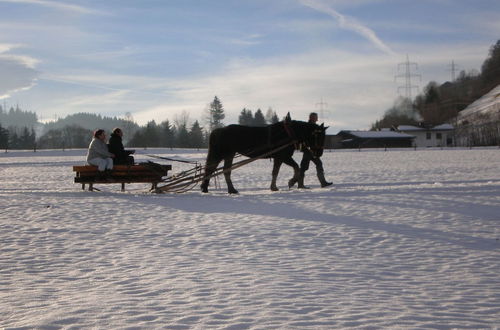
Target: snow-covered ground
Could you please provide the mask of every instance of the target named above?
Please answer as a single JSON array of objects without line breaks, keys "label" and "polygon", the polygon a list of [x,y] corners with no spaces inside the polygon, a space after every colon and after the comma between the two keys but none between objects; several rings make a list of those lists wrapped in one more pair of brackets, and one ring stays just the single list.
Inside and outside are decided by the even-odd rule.
[{"label": "snow-covered ground", "polygon": [[[73,182],[72,165],[84,164],[84,150],[0,153],[0,328],[43,329],[96,328],[250,329],[433,328],[496,329],[500,324],[500,149],[493,148],[466,150],[337,151],[325,153],[323,159],[328,177],[335,185],[321,189],[311,168],[305,180],[311,190],[288,190],[286,183],[292,172],[284,166],[278,181],[280,192],[269,192],[271,162],[260,160],[233,172],[233,181],[240,195],[228,195],[222,179],[220,189],[212,185],[210,194],[202,194],[198,189],[182,194],[148,194],[146,184],[129,185],[129,191],[121,192],[119,184],[97,186],[102,192],[87,192]],[[153,149],[139,152],[202,161],[206,151]],[[190,166],[173,162],[174,173]],[[148,160],[146,156],[137,155],[139,161]]]}]

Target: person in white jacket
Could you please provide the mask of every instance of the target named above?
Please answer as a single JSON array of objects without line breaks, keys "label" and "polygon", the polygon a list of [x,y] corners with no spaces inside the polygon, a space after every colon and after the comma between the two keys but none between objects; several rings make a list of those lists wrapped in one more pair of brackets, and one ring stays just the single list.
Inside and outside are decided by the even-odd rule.
[{"label": "person in white jacket", "polygon": [[86,160],[88,164],[97,166],[100,173],[104,174],[108,171],[112,170],[113,166],[113,159],[115,156],[114,154],[109,152],[106,142],[106,135],[103,129],[99,129],[94,132],[92,141],[89,146]]}]

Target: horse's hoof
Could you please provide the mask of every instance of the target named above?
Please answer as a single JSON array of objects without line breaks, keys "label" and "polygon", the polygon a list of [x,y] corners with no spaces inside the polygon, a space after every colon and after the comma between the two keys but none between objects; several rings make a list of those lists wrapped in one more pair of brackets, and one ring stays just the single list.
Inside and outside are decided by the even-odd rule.
[{"label": "horse's hoof", "polygon": [[275,187],[276,186],[272,186],[270,187],[271,191],[279,191],[279,188]]},{"label": "horse's hoof", "polygon": [[290,179],[288,183],[288,187],[291,188],[297,183],[297,180],[295,179]]},{"label": "horse's hoof", "polygon": [[239,193],[236,189],[232,188],[234,189],[228,189],[228,193],[231,194],[239,194]]}]

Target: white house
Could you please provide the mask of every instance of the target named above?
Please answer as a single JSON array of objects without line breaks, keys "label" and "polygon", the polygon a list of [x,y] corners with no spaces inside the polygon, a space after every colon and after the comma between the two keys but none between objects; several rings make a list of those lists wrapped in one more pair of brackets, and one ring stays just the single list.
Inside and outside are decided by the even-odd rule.
[{"label": "white house", "polygon": [[397,131],[414,136],[415,136],[414,143],[414,147],[445,147],[454,145],[454,127],[449,124],[443,124],[432,127],[420,127],[408,125],[401,125],[397,127]]}]

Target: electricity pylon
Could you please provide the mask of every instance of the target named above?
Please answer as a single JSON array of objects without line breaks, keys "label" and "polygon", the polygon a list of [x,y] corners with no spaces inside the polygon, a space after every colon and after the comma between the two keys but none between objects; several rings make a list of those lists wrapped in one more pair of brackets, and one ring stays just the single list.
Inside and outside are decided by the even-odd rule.
[{"label": "electricity pylon", "polygon": [[451,73],[451,78],[452,78],[451,82],[454,82],[456,78],[456,71],[458,70],[458,66],[455,64],[453,60],[452,61],[450,65],[449,64],[450,69],[449,69]]},{"label": "electricity pylon", "polygon": [[398,72],[400,72],[402,67],[404,68],[404,72],[395,76],[395,82],[399,78],[404,78],[405,84],[402,86],[398,86],[398,94],[401,89],[406,90],[404,95],[411,103],[412,99],[412,89],[419,89],[418,85],[412,85],[412,77],[418,77],[421,81],[421,75],[416,73],[412,73],[412,68],[418,71],[418,64],[413,62],[409,62],[409,55],[406,56],[406,61],[398,64]]},{"label": "electricity pylon", "polygon": [[[321,120],[324,120],[325,108],[329,105],[325,102],[324,102],[322,97],[321,96],[321,101],[315,104],[317,105],[314,106],[318,107],[319,105],[320,112],[320,116]],[[326,112],[328,112],[327,110]]]}]

